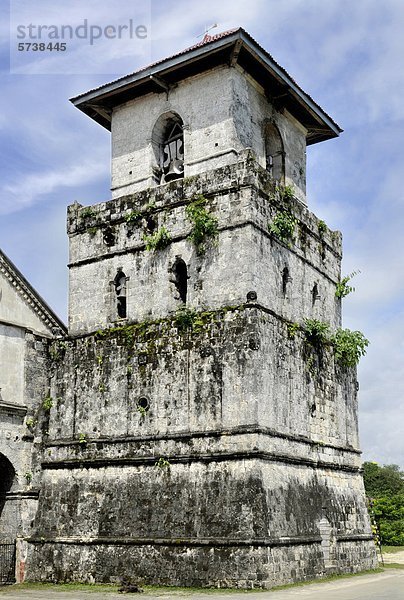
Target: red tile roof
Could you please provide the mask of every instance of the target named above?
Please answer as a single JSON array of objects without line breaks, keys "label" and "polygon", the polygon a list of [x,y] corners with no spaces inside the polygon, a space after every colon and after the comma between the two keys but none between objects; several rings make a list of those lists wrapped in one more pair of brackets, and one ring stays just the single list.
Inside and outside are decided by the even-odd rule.
[{"label": "red tile roof", "polygon": [[117,83],[126,79],[126,78],[140,73],[174,58],[184,55],[193,50],[228,36],[238,31],[242,31],[246,33],[242,28],[233,28],[233,29],[214,35],[205,34],[202,40],[196,44],[191,46],[172,55],[149,64],[133,72],[127,74],[123,76],[94,88],[76,96],[75,99],[77,99],[88,94],[102,89],[107,86]]},{"label": "red tile roof", "polygon": [[[243,28],[239,27],[213,35],[205,34],[201,41],[177,53],[159,60],[133,72],[81,94],[71,99],[75,105],[97,121],[91,104],[96,96],[98,103],[105,92],[106,95],[113,89],[116,94],[121,90],[135,84],[133,77],[138,81],[142,78],[142,74],[147,72],[155,68],[158,74],[159,68],[164,71],[164,64],[186,55],[191,54],[201,48],[206,47],[206,55],[209,54],[209,45],[232,36],[234,42],[238,35],[245,45],[256,57],[257,65],[263,60],[267,62],[276,78],[283,80],[289,90],[301,99],[297,100],[306,106],[307,110],[313,110],[323,122],[329,128],[328,133],[320,134],[314,133],[311,143],[337,136],[342,130],[339,126],[296,82],[282,66],[274,60],[272,56],[249,35]],[[108,128],[104,118],[100,116],[98,122]]]}]

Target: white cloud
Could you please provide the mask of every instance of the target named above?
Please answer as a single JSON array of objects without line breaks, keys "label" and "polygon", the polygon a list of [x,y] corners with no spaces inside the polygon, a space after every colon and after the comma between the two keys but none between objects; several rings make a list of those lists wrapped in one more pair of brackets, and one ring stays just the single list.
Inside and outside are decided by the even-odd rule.
[{"label": "white cloud", "polygon": [[6,214],[26,208],[40,201],[41,197],[64,187],[76,188],[89,183],[94,182],[105,174],[105,165],[92,158],[80,164],[74,163],[58,169],[59,170],[48,170],[25,176],[21,176],[18,181],[5,185],[1,191],[3,200],[0,209],[0,214]]}]

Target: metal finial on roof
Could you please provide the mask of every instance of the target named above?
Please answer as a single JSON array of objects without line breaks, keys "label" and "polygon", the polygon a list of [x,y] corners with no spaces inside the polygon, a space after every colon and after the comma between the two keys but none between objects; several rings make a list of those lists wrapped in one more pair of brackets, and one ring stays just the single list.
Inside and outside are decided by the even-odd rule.
[{"label": "metal finial on roof", "polygon": [[211,37],[208,32],[215,28],[219,26],[217,25],[219,24],[215,23],[210,26],[206,26],[205,24],[205,29],[203,33],[200,34],[196,37],[198,38],[203,36],[202,42],[205,42],[210,41]]}]

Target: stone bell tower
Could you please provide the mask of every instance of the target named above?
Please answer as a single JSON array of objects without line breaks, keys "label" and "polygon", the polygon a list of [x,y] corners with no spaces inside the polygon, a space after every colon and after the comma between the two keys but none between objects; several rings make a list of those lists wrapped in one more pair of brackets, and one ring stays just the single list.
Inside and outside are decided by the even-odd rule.
[{"label": "stone bell tower", "polygon": [[352,572],[375,567],[376,561],[360,469],[357,423],[356,369],[338,364],[332,348],[306,335],[305,319],[327,322],[333,331],[340,326],[340,301],[334,293],[340,276],[341,238],[307,209],[305,192],[306,146],[338,136],[342,130],[244,30],[238,29],[211,37],[183,52],[73,99],[73,104],[112,133],[112,199],[90,207],[73,204],[67,213],[70,248],[69,337],[53,349],[52,404],[42,464],[42,490],[30,545],[29,577],[62,580],[113,581],[120,576],[139,577],[147,582],[176,585],[266,587],[338,572]]}]

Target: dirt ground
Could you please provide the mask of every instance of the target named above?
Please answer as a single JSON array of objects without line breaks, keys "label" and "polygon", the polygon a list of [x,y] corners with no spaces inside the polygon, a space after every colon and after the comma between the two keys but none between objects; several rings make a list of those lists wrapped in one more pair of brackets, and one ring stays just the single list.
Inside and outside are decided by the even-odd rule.
[{"label": "dirt ground", "polygon": [[347,600],[404,600],[404,570],[389,569],[379,573],[346,579],[342,579],[326,583],[318,583],[276,591],[230,592],[213,591],[201,592],[192,592],[171,590],[167,589],[160,591],[147,591],[142,594],[134,594],[126,595],[111,591],[85,590],[77,590],[55,589],[55,587],[39,586],[32,587],[9,586],[0,588],[0,598],[26,600],[117,600],[127,597],[143,598],[150,600],[165,600],[177,598],[196,600],[292,600],[296,598],[302,600]]},{"label": "dirt ground", "polygon": [[[404,564],[404,551],[399,551],[401,552],[391,553],[387,553],[383,554],[383,559],[386,564],[396,563],[400,564]],[[404,597],[404,591],[403,593],[403,599]]]}]

